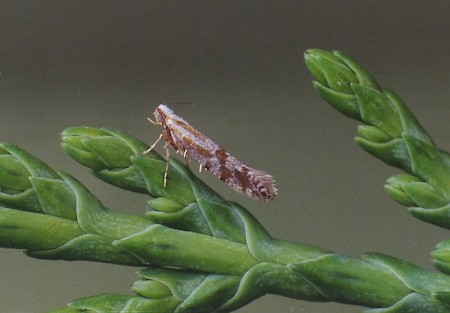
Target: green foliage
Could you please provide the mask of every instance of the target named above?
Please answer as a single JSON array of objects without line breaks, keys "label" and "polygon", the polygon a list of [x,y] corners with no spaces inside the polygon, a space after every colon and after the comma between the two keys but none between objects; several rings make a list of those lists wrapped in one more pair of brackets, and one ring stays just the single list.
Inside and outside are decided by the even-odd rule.
[{"label": "green foliage", "polygon": [[[0,247],[24,249],[29,256],[45,259],[86,260],[144,267],[138,273],[139,278],[132,287],[134,295],[106,294],[75,300],[66,307],[54,310],[53,313],[170,312],[231,312],[267,293],[276,294],[309,301],[332,301],[370,307],[364,312],[403,313],[450,313],[450,242],[441,242],[432,254],[436,267],[441,273],[430,272],[405,261],[378,253],[364,254],[361,259],[345,257],[323,248],[273,238],[245,208],[224,199],[200,180],[179,161],[171,158],[167,186],[162,182],[167,161],[154,152],[143,154],[148,146],[122,131],[108,128],[73,127],[62,131],[62,148],[76,161],[91,169],[96,177],[116,187],[152,196],[148,204],[153,209],[141,217],[115,211],[107,208],[83,185],[67,173],[58,173],[44,163],[15,145],[0,144]],[[376,81],[356,62],[342,53],[311,49],[305,55],[305,61],[314,78],[314,86],[321,96],[344,115],[363,122],[358,129],[357,145],[386,163],[397,167],[405,172],[388,179],[385,189],[394,200],[409,207],[411,214],[423,220],[446,228],[450,227],[450,156],[438,149],[420,124],[396,95],[379,87]]]},{"label": "green foliage", "polygon": [[404,170],[408,174],[396,175],[388,180],[385,188],[389,195],[401,204],[410,206],[410,213],[423,220],[446,228],[450,228],[450,158],[448,153],[437,148],[431,138],[399,97],[392,92],[379,87],[372,77],[353,60],[341,52],[329,52],[317,49],[310,49],[305,55],[305,61],[315,80],[314,86],[321,96],[340,112],[364,123],[358,127],[358,136],[355,142],[365,150],[386,163]]}]

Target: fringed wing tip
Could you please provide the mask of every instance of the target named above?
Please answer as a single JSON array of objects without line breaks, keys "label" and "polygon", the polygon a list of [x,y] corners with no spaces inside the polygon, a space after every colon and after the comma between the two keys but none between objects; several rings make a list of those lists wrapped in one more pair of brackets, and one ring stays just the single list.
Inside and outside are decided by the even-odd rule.
[{"label": "fringed wing tip", "polygon": [[253,170],[253,173],[255,177],[258,187],[258,192],[253,195],[255,197],[265,202],[277,196],[278,190],[275,185],[275,182],[274,177],[260,170]]}]

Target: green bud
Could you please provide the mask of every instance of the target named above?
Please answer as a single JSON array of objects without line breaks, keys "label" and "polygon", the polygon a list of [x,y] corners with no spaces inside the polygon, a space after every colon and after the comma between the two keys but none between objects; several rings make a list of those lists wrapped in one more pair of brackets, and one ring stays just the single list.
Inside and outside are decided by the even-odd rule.
[{"label": "green bud", "polygon": [[[64,244],[68,241],[83,234],[83,232],[75,221],[47,215],[43,214],[28,212],[0,207],[0,246],[4,247],[20,249],[43,250],[49,250],[54,249]],[[51,228],[51,233],[48,232]]]},{"label": "green bud", "polygon": [[[148,299],[141,297],[135,297],[129,300],[124,308],[119,313],[125,313],[148,312],[162,312],[166,313],[176,312],[177,306],[179,305],[179,301],[173,296],[157,299]],[[109,313],[109,311],[104,313]]]},{"label": "green bud", "polygon": [[114,186],[116,186],[122,189],[145,194],[148,194],[148,192],[145,180],[136,165],[132,165],[128,167],[123,169],[112,169],[94,170],[93,173],[96,177]]},{"label": "green bud", "polygon": [[21,210],[35,212],[42,212],[42,208],[29,177],[58,178],[57,173],[50,168],[46,164],[17,146],[11,144],[3,143],[0,147],[0,204],[9,207]]},{"label": "green bud", "polygon": [[448,306],[450,306],[450,291],[437,291],[434,295],[435,298],[441,302]]},{"label": "green bud", "polygon": [[391,306],[385,308],[369,309],[362,312],[364,313],[449,313],[449,308],[445,302],[446,301],[441,301],[438,297],[439,292],[432,295],[425,295],[417,293],[412,293],[406,296],[402,299],[396,303]]},{"label": "green bud", "polygon": [[378,158],[384,162],[390,165],[400,168],[409,173],[411,173],[411,161],[407,147],[403,139],[394,139],[388,142],[380,143],[372,142],[360,137],[355,138],[356,143],[367,152]]},{"label": "green bud", "polygon": [[403,205],[408,206],[412,206],[417,205],[405,191],[403,187],[406,184],[414,182],[420,182],[420,179],[414,176],[406,174],[401,174],[390,177],[384,187],[386,192],[396,201]]},{"label": "green bud", "polygon": [[341,60],[330,53],[322,50],[314,49],[309,49],[305,55],[305,62],[313,77],[323,85],[335,91],[347,94],[352,94],[351,84],[359,82],[354,72],[345,65]]},{"label": "green bud", "polygon": [[142,153],[149,147],[137,139],[117,129],[108,128],[72,127],[63,131],[61,135],[63,141],[62,145],[65,151],[75,160],[93,170],[93,174],[104,181],[120,188],[141,193],[148,193],[146,182],[141,172],[138,168],[132,161],[132,157],[137,156],[148,159],[163,160],[154,150],[144,154]]},{"label": "green bud", "polygon": [[391,138],[385,133],[378,128],[373,126],[367,125],[359,125],[358,128],[358,134],[363,138],[368,141],[376,143],[383,143],[391,140]]},{"label": "green bud", "polygon": [[[79,236],[71,239],[62,245],[56,248],[47,250],[40,250],[36,247],[26,252],[28,256],[41,259],[66,260],[72,261],[76,260],[91,261],[107,263],[128,265],[135,266],[144,266],[143,262],[131,254],[123,250],[112,245],[113,239],[109,237],[93,234],[83,234]],[[57,234],[53,234],[52,235],[57,236]]]},{"label": "green bud", "polygon": [[[447,290],[450,285],[450,276],[443,275],[435,272],[428,271],[411,263],[386,255],[379,253],[367,253],[362,256],[364,260],[372,264],[380,266],[386,269],[398,279],[402,281],[404,286],[417,293],[429,296],[433,295],[435,291],[443,290]],[[433,311],[425,311],[428,312],[435,312]]]},{"label": "green bud", "polygon": [[335,91],[325,86],[318,82],[314,81],[313,85],[317,92],[328,102],[337,110],[343,114],[353,119],[357,120],[361,120],[358,102],[355,95],[351,94],[347,94]]},{"label": "green bud", "polygon": [[386,96],[389,101],[395,108],[396,112],[398,112],[401,121],[402,127],[402,131],[417,139],[422,141],[430,145],[435,145],[432,139],[426,132],[419,122],[409,109],[404,103],[394,92],[387,90],[383,90],[384,95]]},{"label": "green bud", "polygon": [[[238,288],[241,277],[237,276],[222,275],[212,274],[205,278],[194,291],[190,294],[188,298],[179,305],[177,309],[181,312],[214,312],[219,307],[224,304],[226,305],[230,299],[234,296]],[[224,311],[228,312],[229,310]]]},{"label": "green bud", "polygon": [[371,75],[350,57],[341,52],[337,51],[330,52],[318,49],[308,49],[304,56],[306,64],[315,81],[314,86],[320,95],[340,112],[349,117],[358,120],[362,120],[360,109],[361,104],[355,95],[354,86],[359,86],[373,90],[379,90],[378,85]]},{"label": "green bud", "polygon": [[319,58],[327,59],[331,62],[335,62],[339,63],[340,62],[339,58],[335,56],[331,53],[327,51],[320,49],[308,49],[304,55],[304,60],[307,67],[314,79],[323,85],[328,86],[327,78],[319,61]]},{"label": "green bud", "polygon": [[159,197],[152,200],[148,201],[149,206],[161,212],[172,213],[177,212],[183,208],[184,206],[181,204],[173,200],[162,197]]},{"label": "green bud", "polygon": [[122,311],[129,301],[133,299],[133,297],[124,295],[116,294],[105,294],[103,295],[93,296],[80,299],[74,301],[69,304],[70,307],[79,308],[83,310],[82,312],[108,313],[113,312],[128,312],[126,311]]},{"label": "green bud", "polygon": [[27,169],[30,174],[30,176],[52,178],[58,178],[58,174],[46,164],[34,156],[19,147],[15,145],[3,143],[4,144],[0,144],[0,148],[10,154],[17,158]]},{"label": "green bud", "polygon": [[331,254],[298,264],[292,264],[291,267],[311,283],[328,299],[339,302],[358,304],[373,307],[391,305],[411,292],[395,274],[381,266],[367,262],[353,259],[346,257]]},{"label": "green bud", "polygon": [[85,127],[73,127],[67,129],[62,132],[61,137],[63,142],[62,147],[70,156],[78,162],[92,169],[99,170],[107,168],[125,168],[131,165],[130,157],[134,154],[132,149],[124,142],[119,138],[112,136],[107,132],[100,129]]},{"label": "green bud", "polygon": [[437,245],[436,246],[436,250],[432,251],[432,253],[431,254],[434,266],[440,271],[448,275],[450,275],[450,240],[446,240],[446,241],[441,242]]},{"label": "green bud", "polygon": [[87,233],[97,234],[113,238],[121,238],[142,230],[153,224],[152,222],[147,219],[141,217],[120,212],[108,209],[103,206],[99,199],[94,196],[89,190],[74,178],[65,173],[60,173],[65,182],[72,190],[76,197],[77,209],[77,220],[81,228]]},{"label": "green bud", "polygon": [[[219,306],[221,312],[230,312],[228,309],[223,310],[222,304],[228,304],[230,299],[234,296],[241,280],[241,276],[212,274],[208,275],[198,272],[175,269],[153,268],[147,268],[138,272],[140,277],[147,279],[138,283],[138,293],[142,295],[141,291],[147,292],[145,283],[151,288],[155,287],[149,282],[156,282],[163,285],[165,290],[169,290],[171,295],[179,301],[176,312],[214,312]],[[253,290],[245,290],[251,297]],[[158,295],[161,291],[155,291]],[[156,288],[161,285],[155,285]]]},{"label": "green bud", "polygon": [[432,186],[428,183],[422,181],[415,176],[404,174],[394,176],[387,180],[387,184],[385,185],[385,189],[392,198],[402,204],[408,206],[415,206],[434,209],[439,208],[448,204],[448,200]]},{"label": "green bud", "polygon": [[363,86],[358,84],[353,84],[352,89],[358,100],[362,120],[368,124],[378,128],[392,139],[401,137],[402,131],[402,125],[397,111],[395,106],[384,93],[372,88]]},{"label": "green bud", "polygon": [[427,208],[439,208],[449,203],[449,201],[442,196],[442,194],[437,191],[434,187],[429,184],[425,182],[418,182],[406,184],[402,187],[405,191],[411,198],[416,204],[415,205],[420,207]]},{"label": "green bud", "polygon": [[446,228],[450,228],[450,203],[447,205],[439,208],[433,209],[424,208],[418,207],[411,207],[407,210],[414,216],[424,221]]},{"label": "green bud", "polygon": [[355,74],[357,78],[358,84],[363,86],[372,88],[376,89],[380,89],[377,82],[376,81],[369,72],[366,71],[360,64],[350,57],[344,53],[340,51],[333,51],[334,56],[338,57],[340,60],[342,62],[352,70]]},{"label": "green bud", "polygon": [[204,273],[174,268],[156,267],[147,267],[138,271],[138,275],[145,281],[156,281],[163,284],[170,289],[172,295],[177,299],[182,301],[191,295],[206,278],[208,275]]},{"label": "green bud", "polygon": [[172,294],[170,289],[164,284],[158,281],[146,280],[138,280],[132,285],[132,290],[141,296],[151,299],[157,299],[166,297]]},{"label": "green bud", "polygon": [[145,182],[148,193],[154,197],[163,197],[185,205],[196,201],[191,185],[187,177],[191,173],[184,165],[180,165],[176,159],[170,159],[170,164],[167,176],[167,183],[164,187],[164,177],[166,169],[166,161],[164,160],[149,158],[145,156],[133,156],[131,159],[134,165],[139,171]]},{"label": "green bud", "polygon": [[[146,212],[146,216],[155,223],[164,225],[169,227],[175,229],[185,230],[207,235],[212,235],[210,227],[197,202],[193,202],[180,210],[176,212],[167,212],[155,210]],[[153,200],[148,202],[153,203]],[[162,199],[158,198],[154,200]]]},{"label": "green bud", "polygon": [[404,134],[404,138],[412,163],[412,169],[414,173],[435,188],[445,199],[450,200],[450,166],[447,162],[447,160],[435,147],[408,134]]},{"label": "green bud", "polygon": [[42,209],[42,212],[46,214],[76,220],[76,206],[75,195],[69,187],[63,180],[59,179],[35,177],[31,177],[30,179]]},{"label": "green bud", "polygon": [[0,171],[3,175],[0,175],[0,190],[5,193],[16,194],[24,191],[31,188],[31,184],[28,178],[30,174],[25,166],[15,157],[13,155],[2,153],[0,156]]},{"label": "green bud", "polygon": [[119,294],[102,294],[104,295],[93,296],[80,299],[74,301],[66,308],[61,308],[48,313],[105,313],[118,312],[125,313],[148,312],[162,312],[166,313],[175,312],[179,301],[171,296],[159,299],[149,299],[141,297],[123,295]]}]

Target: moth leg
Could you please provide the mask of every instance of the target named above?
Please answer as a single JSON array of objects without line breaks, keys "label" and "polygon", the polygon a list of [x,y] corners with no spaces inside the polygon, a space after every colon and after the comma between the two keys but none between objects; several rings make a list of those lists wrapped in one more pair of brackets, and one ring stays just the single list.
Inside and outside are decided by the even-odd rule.
[{"label": "moth leg", "polygon": [[187,148],[185,151],[184,149],[183,156],[185,163],[185,165],[188,166],[189,162],[189,156],[187,154],[187,150],[188,152]]},{"label": "moth leg", "polygon": [[154,143],[155,144],[152,144],[150,148],[144,151],[142,154],[146,154],[153,150],[154,148],[163,137],[164,133],[163,131],[158,138]]},{"label": "moth leg", "polygon": [[199,168],[199,172],[201,172],[203,167],[203,166],[200,162]]},{"label": "moth leg", "polygon": [[169,148],[167,142],[165,146],[166,154],[166,166],[164,176],[164,187],[168,186],[167,185],[167,180],[168,172],[169,168],[170,154]]}]

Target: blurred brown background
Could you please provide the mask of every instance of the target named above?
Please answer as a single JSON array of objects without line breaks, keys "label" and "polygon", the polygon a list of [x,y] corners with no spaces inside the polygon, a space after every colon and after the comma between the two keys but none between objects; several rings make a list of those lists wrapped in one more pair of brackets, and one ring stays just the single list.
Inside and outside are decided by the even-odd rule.
[{"label": "blurred brown background", "polygon": [[[329,107],[314,91],[302,58],[306,48],[340,49],[354,57],[376,77],[381,85],[394,90],[402,97],[442,148],[449,149],[450,23],[450,1],[173,1],[0,1],[0,141],[14,142],[50,164],[54,168],[72,173],[90,188],[108,207],[138,214],[146,210],[145,197],[122,192],[92,178],[88,172],[65,155],[59,147],[59,134],[64,128],[77,125],[118,127],[152,144],[161,130],[145,120],[160,102],[192,102],[195,106],[176,106],[175,111],[249,165],[263,169],[275,176],[280,194],[273,202],[262,204],[236,194],[209,173],[198,174],[225,196],[246,206],[275,237],[322,246],[353,258],[366,251],[380,251],[431,269],[429,253],[437,242],[448,238],[448,232],[416,220],[384,193],[383,184],[388,177],[398,172],[366,154],[353,143],[357,123],[342,116]],[[106,292],[130,293],[129,287],[136,278],[134,268],[83,262],[44,261],[28,258],[20,251],[2,249],[0,260],[0,312],[40,312],[62,306],[76,298]],[[362,309],[339,304],[317,304],[266,295],[238,312],[334,312],[357,313]]]}]

